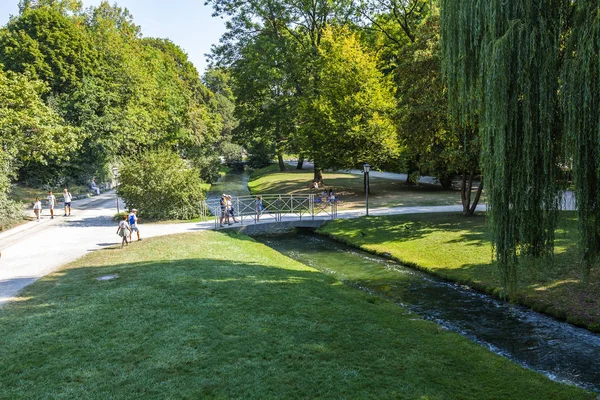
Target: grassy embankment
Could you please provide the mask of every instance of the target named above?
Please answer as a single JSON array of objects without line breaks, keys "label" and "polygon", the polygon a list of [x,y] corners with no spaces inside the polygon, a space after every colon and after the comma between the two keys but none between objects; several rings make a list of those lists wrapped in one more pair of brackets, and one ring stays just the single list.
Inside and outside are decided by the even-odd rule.
[{"label": "grassy embankment", "polygon": [[[496,265],[491,262],[492,252],[490,238],[485,229],[485,219],[482,215],[468,219],[454,214],[417,214],[332,221],[318,231],[319,232],[371,252],[387,255],[403,263],[417,267],[449,280],[467,284],[480,290],[500,296],[503,295]],[[562,215],[556,234],[555,256],[553,260],[524,263],[519,274],[518,290],[513,300],[532,308],[600,333],[600,271],[595,269],[588,284],[581,281],[580,254],[577,249],[577,222],[575,213],[565,211]]]},{"label": "grassy embankment", "polygon": [[[460,197],[459,192],[452,190],[445,190],[436,185],[422,184],[414,186],[407,186],[401,181],[370,177],[371,194],[369,200],[371,207],[414,206],[454,205],[460,204]],[[256,171],[252,175],[248,186],[252,194],[303,194],[316,193],[308,188],[313,178],[313,172],[309,170],[297,170],[290,166],[286,172],[280,172],[277,165],[272,165]],[[363,176],[344,173],[323,172],[323,179],[326,190],[333,189],[345,209],[352,208],[363,208],[365,199],[363,184]]]},{"label": "grassy embankment", "polygon": [[[88,399],[171,398],[396,398],[527,399],[538,398],[567,399],[594,398],[593,394],[554,382],[490,352],[463,337],[412,315],[397,305],[346,286],[247,237],[213,232],[151,238],[123,250],[111,249],[94,252],[26,288],[17,300],[0,310],[0,358],[4,367],[0,379],[0,398],[84,398]],[[116,280],[98,281],[98,276],[117,274]]]}]

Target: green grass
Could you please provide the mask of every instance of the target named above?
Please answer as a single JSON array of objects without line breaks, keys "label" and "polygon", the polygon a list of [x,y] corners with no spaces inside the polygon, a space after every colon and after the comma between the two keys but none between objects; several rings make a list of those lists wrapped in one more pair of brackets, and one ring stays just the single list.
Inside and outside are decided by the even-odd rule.
[{"label": "green grass", "polygon": [[[420,184],[416,186],[407,186],[401,181],[372,177],[370,181],[371,193],[369,199],[370,207],[417,206],[452,205],[460,204],[460,195],[458,191],[450,190],[445,190],[436,185]],[[284,172],[280,172],[277,165],[272,165],[253,173],[248,186],[252,194],[301,194],[316,193],[308,188],[313,178],[313,171],[297,170],[291,166]],[[363,208],[365,204],[365,198],[363,186],[363,176],[343,173],[323,172],[323,179],[326,190],[333,189],[345,208]],[[318,193],[323,189],[319,188]]]},{"label": "green grass", "polygon": [[[168,399],[227,398],[253,399],[298,398],[533,399],[591,399],[595,396],[579,389],[554,382],[490,352],[460,336],[410,314],[397,305],[346,286],[247,237],[212,232],[152,238],[121,249],[98,250],[25,288],[19,299],[0,310],[0,357],[3,371],[0,375],[0,398]],[[116,280],[99,281],[95,278],[116,273]]]},{"label": "green grass", "polygon": [[[491,261],[492,251],[490,238],[485,228],[485,218],[481,215],[469,218],[453,214],[416,214],[382,217],[374,217],[334,221],[321,228],[319,232],[372,252],[388,255],[403,263],[421,268],[446,279],[470,285],[480,290],[502,297],[504,293],[501,287],[497,266]],[[532,261],[525,260],[520,267],[518,289],[513,300],[559,318],[595,331],[600,331],[600,271],[595,269],[588,284],[581,281],[580,254],[577,250],[577,221],[574,212],[564,212],[561,217],[556,234],[555,257],[551,260]]]}]

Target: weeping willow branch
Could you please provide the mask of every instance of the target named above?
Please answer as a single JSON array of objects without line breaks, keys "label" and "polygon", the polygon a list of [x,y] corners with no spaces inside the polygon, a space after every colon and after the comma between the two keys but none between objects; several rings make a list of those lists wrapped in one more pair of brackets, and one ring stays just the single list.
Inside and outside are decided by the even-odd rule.
[{"label": "weeping willow branch", "polygon": [[552,255],[554,248],[554,235],[560,203],[558,182],[559,178],[558,157],[562,139],[558,106],[559,47],[562,34],[560,20],[563,0],[529,0],[513,1],[491,0],[442,0],[442,50],[444,57],[444,72],[448,85],[450,107],[454,120],[464,126],[479,126],[482,146],[482,160],[494,250],[504,285],[512,292],[516,287],[519,256],[543,257]]},{"label": "weeping willow branch", "polygon": [[580,246],[582,250],[584,273],[587,278],[592,264],[597,258],[600,252],[600,77],[600,4],[596,1],[579,1],[576,6],[573,32],[568,43],[563,73],[563,103],[565,119],[565,130],[568,137],[567,149],[572,158],[574,183],[576,188],[580,233]]}]

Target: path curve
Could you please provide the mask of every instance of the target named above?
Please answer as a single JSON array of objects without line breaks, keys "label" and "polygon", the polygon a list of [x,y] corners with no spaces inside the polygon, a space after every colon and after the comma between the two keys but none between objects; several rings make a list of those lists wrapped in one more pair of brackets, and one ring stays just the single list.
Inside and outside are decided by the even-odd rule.
[{"label": "path curve", "polygon": [[[75,202],[72,216],[68,217],[57,216],[54,220],[50,220],[47,211],[40,223],[32,222],[0,234],[0,247],[2,254],[0,261],[0,306],[17,298],[19,292],[26,286],[66,264],[84,256],[89,252],[120,244],[120,239],[116,233],[116,224],[111,220],[116,211],[116,198],[114,192],[108,192],[94,198]],[[142,239],[157,236],[214,229],[214,220],[198,223],[144,224],[142,219],[140,226]],[[399,207],[376,209],[370,209],[370,215],[376,216],[385,215],[437,212],[461,212],[461,206],[439,206],[435,207]],[[339,210],[338,218],[356,218],[365,215],[365,210]],[[260,224],[275,223],[274,218],[264,217]],[[293,217],[284,215],[284,220]]]}]

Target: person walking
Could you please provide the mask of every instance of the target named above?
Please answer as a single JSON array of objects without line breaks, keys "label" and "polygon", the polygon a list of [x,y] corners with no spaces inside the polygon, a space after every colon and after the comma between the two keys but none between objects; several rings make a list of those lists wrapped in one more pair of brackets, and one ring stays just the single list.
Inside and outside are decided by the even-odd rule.
[{"label": "person walking", "polygon": [[35,202],[33,208],[34,213],[37,219],[37,222],[40,222],[42,210],[42,204],[39,197],[36,197]]},{"label": "person walking", "polygon": [[67,216],[67,210],[69,217],[71,214],[71,208],[72,196],[70,192],[65,188],[63,191],[64,212],[64,216]]},{"label": "person walking", "polygon": [[256,196],[255,204],[256,216],[256,221],[258,222],[264,208],[262,201],[262,197],[260,196]]},{"label": "person walking", "polygon": [[229,215],[227,207],[227,194],[223,193],[220,199],[220,209],[221,213],[220,222],[220,227],[223,227],[223,220],[225,219],[227,224],[229,224]]},{"label": "person walking", "polygon": [[131,235],[131,230],[127,220],[127,215],[123,215],[122,219],[119,223],[118,228],[116,233],[121,237],[122,237],[121,248],[123,248],[126,244],[128,245],[127,237]]},{"label": "person walking", "polygon": [[[233,220],[233,223],[238,223],[238,222],[235,218],[233,205],[232,202],[232,197],[233,196],[229,195],[227,197],[227,210],[229,217],[230,215]],[[228,225],[232,225],[231,221]]]},{"label": "person walking", "polygon": [[138,241],[141,241],[138,225],[137,209],[132,209],[130,214],[129,215],[130,234],[129,241],[132,242],[132,238],[133,232],[136,232]]},{"label": "person walking", "polygon": [[57,203],[56,197],[53,195],[52,191],[48,191],[47,201],[51,216],[51,219],[54,219],[54,208]]}]

